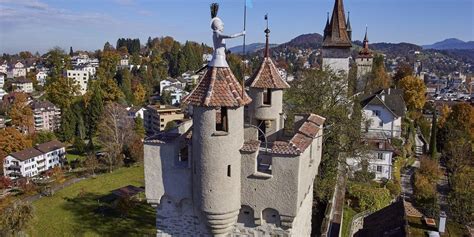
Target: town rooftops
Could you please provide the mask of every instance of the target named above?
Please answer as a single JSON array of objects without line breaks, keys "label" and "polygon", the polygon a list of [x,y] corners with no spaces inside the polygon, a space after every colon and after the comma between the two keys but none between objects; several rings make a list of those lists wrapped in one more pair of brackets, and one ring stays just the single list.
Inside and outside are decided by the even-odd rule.
[{"label": "town rooftops", "polygon": [[19,77],[12,83],[16,84],[20,84],[31,83],[33,82],[29,79],[25,77]]},{"label": "town rooftops", "polygon": [[31,105],[31,106],[33,110],[36,109],[43,109],[54,108],[55,106],[54,104],[48,101],[33,101]]},{"label": "town rooftops", "polygon": [[249,104],[252,100],[246,93],[242,91],[242,88],[239,82],[235,77],[229,67],[214,67],[208,66],[205,73],[196,87],[183,101],[183,103],[201,107],[240,107]]},{"label": "town rooftops", "polygon": [[24,161],[32,158],[35,157],[42,155],[43,153],[37,149],[33,148],[29,148],[21,151],[10,154],[13,157],[21,161]]},{"label": "town rooftops", "polygon": [[157,111],[158,112],[177,112],[181,110],[180,108],[174,106],[168,105],[149,105],[148,104],[147,109],[152,109]]},{"label": "town rooftops", "polygon": [[36,148],[37,149],[42,152],[45,153],[46,153],[66,147],[65,146],[64,144],[60,142],[55,140],[56,141],[52,141],[45,143],[37,145]]},{"label": "town rooftops", "polygon": [[361,104],[363,108],[369,105],[379,105],[384,106],[390,111],[397,117],[403,117],[406,111],[406,107],[405,103],[403,99],[403,92],[398,89],[389,88],[389,89],[380,90],[372,94],[364,96],[362,100]]},{"label": "town rooftops", "polygon": [[325,47],[334,47],[351,48],[352,44],[348,34],[347,29],[345,15],[344,11],[343,0],[335,0],[335,3],[331,19],[329,25],[326,26],[325,33],[322,46]]},{"label": "town rooftops", "polygon": [[271,89],[286,89],[291,87],[282,79],[279,72],[274,63],[272,59],[268,57],[265,57],[262,62],[258,71],[254,75],[254,76],[247,81],[247,86],[254,88]]},{"label": "town rooftops", "polygon": [[24,161],[44,154],[52,151],[60,149],[65,147],[65,145],[58,141],[51,141],[46,143],[40,144],[32,148],[28,148],[18,152],[12,153],[9,155],[21,161]]}]

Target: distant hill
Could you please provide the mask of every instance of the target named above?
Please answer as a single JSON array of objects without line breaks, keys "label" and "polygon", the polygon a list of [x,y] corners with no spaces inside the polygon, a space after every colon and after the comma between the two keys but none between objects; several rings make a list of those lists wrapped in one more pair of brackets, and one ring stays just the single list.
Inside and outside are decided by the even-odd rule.
[{"label": "distant hill", "polygon": [[[401,42],[403,43],[370,43],[369,45],[370,49],[386,54],[393,57],[409,55],[411,52],[411,54],[416,51],[422,51],[423,47],[414,44]],[[356,41],[352,43],[355,45],[362,46],[362,42],[360,41]]]},{"label": "distant hill", "polygon": [[[253,44],[246,45],[246,52],[251,54],[256,52],[260,50],[265,48],[265,43],[251,43]],[[242,54],[243,52],[243,46],[241,45],[227,49],[230,51],[235,54]],[[276,44],[270,44],[271,49],[272,48],[278,45]]]},{"label": "distant hill", "polygon": [[310,48],[315,49],[320,48],[322,44],[323,38],[323,36],[317,33],[314,33],[310,34],[305,34],[298,36],[290,41],[286,43],[284,43],[276,47],[275,46],[275,50],[282,50],[289,47],[293,48],[306,49]]},{"label": "distant hill", "polygon": [[433,44],[431,45],[424,45],[423,48],[426,49],[435,49],[439,50],[456,49],[474,49],[474,41],[472,41],[466,42],[455,38],[451,38]]}]

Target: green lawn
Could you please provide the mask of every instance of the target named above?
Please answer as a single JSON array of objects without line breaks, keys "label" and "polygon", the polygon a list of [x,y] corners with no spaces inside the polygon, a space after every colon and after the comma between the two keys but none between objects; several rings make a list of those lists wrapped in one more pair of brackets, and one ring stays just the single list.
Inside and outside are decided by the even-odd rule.
[{"label": "green lawn", "polygon": [[353,209],[346,205],[345,204],[343,214],[342,233],[342,237],[346,237],[349,236],[350,229],[353,216],[357,214],[357,212],[353,210]]},{"label": "green lawn", "polygon": [[70,186],[58,192],[52,197],[46,197],[34,202],[35,212],[36,216],[31,231],[31,236],[144,236],[152,236],[156,235],[155,226],[155,210],[143,201],[132,210],[127,217],[122,218],[117,213],[108,211],[100,211],[104,204],[99,204],[98,199],[110,193],[110,191],[127,185],[144,186],[144,180],[143,167],[122,168],[117,170],[112,173],[100,175],[95,178],[90,178]]}]

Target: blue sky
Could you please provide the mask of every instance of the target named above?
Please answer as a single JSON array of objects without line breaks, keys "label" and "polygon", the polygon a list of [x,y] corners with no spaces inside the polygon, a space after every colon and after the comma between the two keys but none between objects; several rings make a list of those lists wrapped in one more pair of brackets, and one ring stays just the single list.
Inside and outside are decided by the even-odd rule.
[{"label": "blue sky", "polygon": [[[209,5],[213,0],[0,0],[0,53],[13,53],[23,50],[44,52],[56,45],[66,49],[71,46],[75,49],[92,50],[102,48],[105,42],[109,41],[114,44],[119,37],[140,38],[143,44],[149,36],[153,37],[170,35],[180,41],[191,40],[210,44],[211,39]],[[371,42],[409,42],[419,44],[428,44],[448,38],[453,37],[467,41],[474,40],[474,0],[345,0],[345,10],[350,11],[354,39],[362,39],[366,23],[369,28],[369,38]],[[322,32],[326,19],[326,12],[331,11],[335,0],[253,0],[254,7],[248,11],[248,42],[264,42],[264,14],[268,13],[270,18],[271,38],[272,43],[283,43],[301,34],[307,33]],[[243,0],[217,0],[221,5],[219,16],[224,20],[226,33],[234,33],[242,30],[243,20]],[[232,40],[227,45],[241,44],[241,40]]]}]

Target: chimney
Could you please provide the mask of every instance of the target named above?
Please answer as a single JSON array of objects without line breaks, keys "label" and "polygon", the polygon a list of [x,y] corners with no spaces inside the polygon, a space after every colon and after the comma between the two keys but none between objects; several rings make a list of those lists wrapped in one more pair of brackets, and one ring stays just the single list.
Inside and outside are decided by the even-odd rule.
[{"label": "chimney", "polygon": [[439,233],[444,233],[446,228],[446,219],[447,217],[445,212],[441,210],[439,218],[439,222],[438,229]]}]

